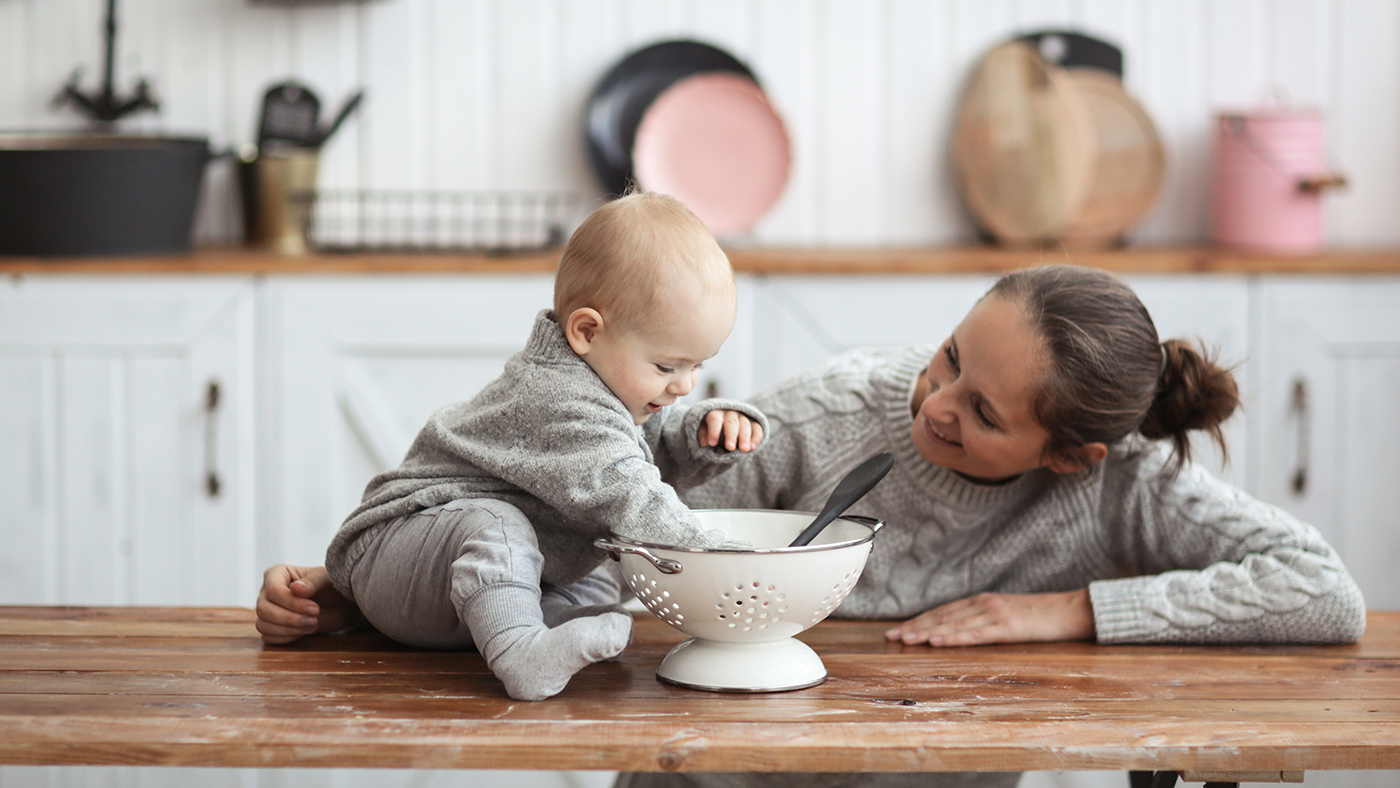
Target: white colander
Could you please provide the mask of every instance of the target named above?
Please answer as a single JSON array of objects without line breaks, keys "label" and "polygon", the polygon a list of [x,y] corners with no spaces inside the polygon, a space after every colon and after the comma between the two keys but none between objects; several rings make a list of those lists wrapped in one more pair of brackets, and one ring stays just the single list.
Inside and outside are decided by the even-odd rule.
[{"label": "white colander", "polygon": [[854,586],[867,560],[874,534],[884,525],[875,518],[841,516],[805,547],[786,546],[816,517],[814,513],[760,510],[696,510],[703,528],[723,530],[729,539],[755,545],[753,549],[707,549],[670,547],[631,540],[614,534],[594,543],[620,561],[623,578],[649,612],[691,637],[671,650],[656,671],[659,680],[694,689],[734,692],[767,692],[800,689],[821,683],[828,673],[816,653],[794,636],[829,616]]}]

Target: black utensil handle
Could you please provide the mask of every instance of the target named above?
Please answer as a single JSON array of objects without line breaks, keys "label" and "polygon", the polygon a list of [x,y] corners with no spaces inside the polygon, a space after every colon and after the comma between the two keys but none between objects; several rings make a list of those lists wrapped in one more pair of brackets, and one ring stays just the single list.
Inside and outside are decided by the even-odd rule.
[{"label": "black utensil handle", "polygon": [[808,545],[825,527],[835,520],[839,513],[837,509],[827,509],[822,513],[790,543],[788,547],[799,547]]},{"label": "black utensil handle", "polygon": [[846,475],[837,486],[828,500],[822,512],[789,546],[804,546],[809,544],[827,525],[880,482],[893,466],[893,456],[889,453],[880,453],[869,458]]}]

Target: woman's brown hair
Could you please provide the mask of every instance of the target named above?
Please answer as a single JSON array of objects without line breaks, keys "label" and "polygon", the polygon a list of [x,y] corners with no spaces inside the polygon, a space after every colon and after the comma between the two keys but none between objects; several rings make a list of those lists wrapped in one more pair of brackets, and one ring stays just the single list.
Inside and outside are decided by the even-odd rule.
[{"label": "woman's brown hair", "polygon": [[1222,425],[1240,405],[1237,384],[1229,370],[1218,365],[1212,355],[1181,338],[1160,342],[1150,315],[1132,290],[1117,277],[1105,271],[1070,265],[1051,265],[1016,271],[1001,277],[989,292],[1018,301],[1046,344],[1049,373],[1033,400],[1032,413],[1050,436],[1046,455],[1083,465],[1078,448],[1096,442],[1112,446],[1135,431],[1150,439],[1171,439],[1178,469],[1190,458],[1190,431],[1203,430],[1225,451]]}]

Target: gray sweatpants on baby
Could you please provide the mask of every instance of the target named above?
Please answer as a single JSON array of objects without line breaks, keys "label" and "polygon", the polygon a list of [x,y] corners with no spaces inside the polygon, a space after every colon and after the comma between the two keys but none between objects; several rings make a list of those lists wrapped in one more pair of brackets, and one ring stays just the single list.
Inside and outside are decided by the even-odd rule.
[{"label": "gray sweatpants on baby", "polygon": [[475,614],[492,629],[507,627],[513,619],[539,621],[542,593],[546,625],[554,625],[548,612],[567,606],[613,605],[620,601],[620,582],[606,564],[568,587],[540,586],[543,561],[534,529],[523,513],[511,504],[489,499],[460,499],[399,518],[366,538],[371,542],[351,573],[352,594],[372,626],[399,642],[422,648],[487,651],[474,640],[465,611],[490,595],[497,600]]}]

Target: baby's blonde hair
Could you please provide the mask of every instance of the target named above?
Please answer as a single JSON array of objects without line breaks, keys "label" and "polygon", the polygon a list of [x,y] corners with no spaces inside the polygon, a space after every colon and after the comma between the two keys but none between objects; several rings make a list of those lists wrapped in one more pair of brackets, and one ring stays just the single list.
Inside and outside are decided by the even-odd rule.
[{"label": "baby's blonde hair", "polygon": [[570,237],[561,258],[555,280],[554,305],[556,320],[563,324],[576,309],[590,307],[599,311],[610,322],[629,327],[637,325],[655,301],[678,284],[677,278],[706,292],[733,291],[735,284],[730,262],[704,223],[679,200],[661,193],[634,192],[611,202],[593,212]]}]

